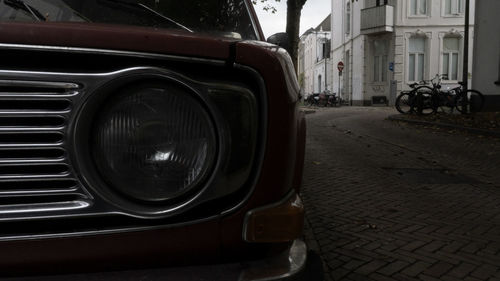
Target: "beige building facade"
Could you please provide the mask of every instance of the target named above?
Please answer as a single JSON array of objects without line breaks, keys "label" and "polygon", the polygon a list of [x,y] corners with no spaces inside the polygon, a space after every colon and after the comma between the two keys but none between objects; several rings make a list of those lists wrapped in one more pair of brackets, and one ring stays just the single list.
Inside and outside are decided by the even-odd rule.
[{"label": "beige building facade", "polygon": [[[338,71],[333,73],[334,88],[338,87],[344,99],[355,105],[393,104],[397,93],[408,88],[408,84],[422,80],[429,80],[437,74],[444,74],[446,78],[442,82],[444,88],[455,86],[462,78],[465,0],[332,0],[332,58],[334,65],[340,61],[344,62],[345,68],[340,77]],[[470,24],[470,49],[469,64],[472,65],[472,45],[474,18],[472,13]],[[474,12],[474,0],[471,0],[471,11]]]}]

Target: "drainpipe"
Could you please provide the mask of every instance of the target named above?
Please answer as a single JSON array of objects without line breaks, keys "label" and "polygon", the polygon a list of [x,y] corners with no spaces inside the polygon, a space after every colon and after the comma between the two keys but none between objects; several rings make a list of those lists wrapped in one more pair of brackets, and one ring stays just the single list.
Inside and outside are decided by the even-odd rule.
[{"label": "drainpipe", "polygon": [[353,66],[349,66],[349,70],[350,74],[349,75],[349,79],[351,80],[350,87],[351,87],[350,92],[350,104],[352,107],[353,103],[353,92],[354,86],[352,80],[353,82],[353,71],[354,61],[353,63],[354,57],[354,29],[354,23],[355,13],[354,15],[355,10],[354,5],[354,1],[351,1],[351,17],[350,19],[351,23],[350,33],[351,37],[350,42],[351,40],[351,47],[349,64]]},{"label": "drainpipe", "polygon": [[[345,30],[346,26],[345,22],[346,22],[345,16],[346,2],[345,0],[341,0],[342,2],[342,13],[341,11],[342,17],[342,40],[343,52],[341,57],[343,62],[345,63],[346,59],[345,58],[345,54],[346,48],[345,44],[346,44],[345,40],[346,34]],[[343,90],[342,95],[342,99],[346,90],[345,85],[346,87],[345,75],[344,77],[340,77],[339,75],[339,89],[340,87],[340,81],[343,80],[342,89]],[[340,97],[340,92],[339,95]]]},{"label": "drainpipe", "polygon": [[324,68],[325,76],[325,91],[328,90],[327,80],[327,54],[326,56],[327,49],[326,51],[327,43],[327,34],[325,31],[324,36],[324,44],[323,55],[325,62],[325,70]]},{"label": "drainpipe", "polygon": [[463,110],[462,113],[464,114],[468,114],[466,105],[467,103],[467,98],[466,91],[468,88],[468,69],[469,47],[469,28],[470,6],[470,0],[466,0],[465,15],[465,21],[464,42],[464,46],[463,51],[464,49],[463,60],[463,73],[462,77],[463,85],[464,92],[463,90],[462,105]]}]

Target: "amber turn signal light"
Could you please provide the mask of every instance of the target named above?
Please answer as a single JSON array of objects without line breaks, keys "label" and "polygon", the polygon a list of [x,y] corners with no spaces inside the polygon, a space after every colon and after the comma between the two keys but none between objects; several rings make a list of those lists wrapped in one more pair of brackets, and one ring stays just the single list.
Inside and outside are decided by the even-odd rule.
[{"label": "amber turn signal light", "polygon": [[243,230],[243,239],[248,242],[259,242],[263,243],[280,242],[287,242],[292,241],[300,237],[302,234],[304,222],[304,208],[300,198],[294,191],[283,201],[270,205],[251,210],[247,213]]}]

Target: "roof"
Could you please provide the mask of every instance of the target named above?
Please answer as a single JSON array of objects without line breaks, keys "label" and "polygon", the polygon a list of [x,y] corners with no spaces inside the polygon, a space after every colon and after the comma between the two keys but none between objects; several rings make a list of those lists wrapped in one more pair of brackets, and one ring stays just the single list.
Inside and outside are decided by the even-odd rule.
[{"label": "roof", "polygon": [[330,14],[315,28],[310,28],[303,33],[300,37],[306,36],[312,33],[320,31],[331,31],[331,14]]},{"label": "roof", "polygon": [[331,31],[331,14],[329,14],[315,29],[315,31],[321,31],[319,30],[326,31]]}]

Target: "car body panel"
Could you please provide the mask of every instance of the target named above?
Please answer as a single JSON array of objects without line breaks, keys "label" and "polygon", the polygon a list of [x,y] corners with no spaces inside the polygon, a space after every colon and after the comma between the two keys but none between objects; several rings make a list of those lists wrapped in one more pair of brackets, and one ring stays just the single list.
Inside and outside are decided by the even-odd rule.
[{"label": "car body panel", "polygon": [[[52,52],[64,51],[77,52],[82,49],[111,52],[133,52],[133,56],[144,54],[163,55],[188,59],[192,58],[223,63],[229,68],[244,68],[255,74],[255,79],[261,79],[266,97],[266,135],[260,171],[253,190],[242,203],[230,211],[204,220],[161,226],[152,229],[119,231],[108,233],[76,233],[47,238],[37,237],[11,241],[0,241],[0,268],[3,275],[25,275],[76,272],[91,272],[162,266],[191,266],[254,260],[277,255],[290,247],[293,242],[270,244],[248,243],[241,238],[245,216],[250,210],[282,200],[293,188],[299,193],[304,157],[305,135],[305,119],[298,107],[300,94],[296,77],[288,54],[277,46],[258,41],[242,41],[180,31],[115,25],[68,23],[24,23],[2,22],[0,26],[0,52],[9,52],[8,46],[17,46],[23,48],[35,48]],[[264,37],[252,6],[251,13],[260,37]]]}]

